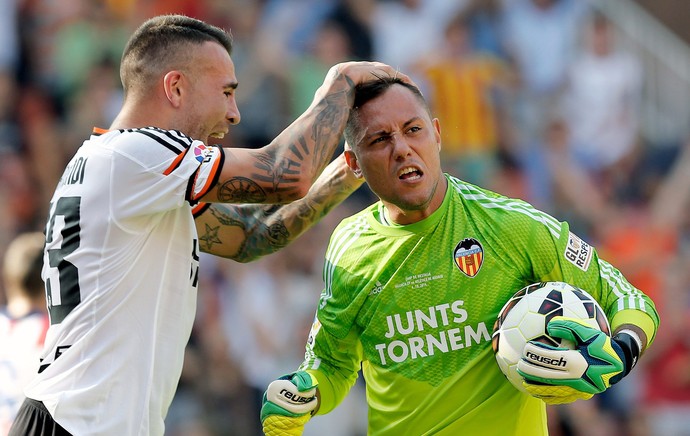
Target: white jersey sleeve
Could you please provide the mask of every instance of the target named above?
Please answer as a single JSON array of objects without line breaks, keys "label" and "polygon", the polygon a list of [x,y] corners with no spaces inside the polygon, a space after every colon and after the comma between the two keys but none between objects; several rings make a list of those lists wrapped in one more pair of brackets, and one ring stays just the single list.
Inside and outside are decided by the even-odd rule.
[{"label": "white jersey sleeve", "polygon": [[[150,128],[135,130],[142,137],[137,141],[131,141],[122,136],[112,139],[122,144],[116,144],[112,151],[120,158],[113,158],[113,173],[127,181],[129,186],[119,200],[116,210],[118,216],[129,217],[136,216],[142,213],[153,213],[179,207],[186,201],[194,206],[216,183],[224,162],[224,153],[221,147],[205,145],[203,142],[189,138],[177,132]],[[113,180],[112,187],[113,193],[118,194],[118,181]],[[148,148],[144,153],[142,147]]]}]

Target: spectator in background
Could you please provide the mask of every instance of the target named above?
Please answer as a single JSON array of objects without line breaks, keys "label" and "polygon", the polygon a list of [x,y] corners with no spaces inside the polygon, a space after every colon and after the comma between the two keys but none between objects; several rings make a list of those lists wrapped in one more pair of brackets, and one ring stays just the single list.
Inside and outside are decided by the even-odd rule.
[{"label": "spectator in background", "polygon": [[18,144],[16,120],[12,118],[12,114],[17,95],[17,84],[16,79],[19,71],[20,61],[20,45],[18,27],[18,0],[0,0],[0,36],[0,153],[7,148],[17,150]]},{"label": "spectator in background", "polygon": [[288,117],[288,93],[286,89],[282,68],[288,61],[289,57],[287,48],[283,46],[285,35],[280,26],[274,28],[263,9],[256,1],[242,7],[243,14],[231,14],[229,10],[225,15],[231,17],[228,25],[232,32],[235,43],[232,56],[236,61],[237,75],[242,78],[243,92],[237,95],[238,105],[242,106],[243,120],[229,135],[231,139],[229,143],[251,148],[261,147],[278,134],[291,121]]},{"label": "spectator in background", "polygon": [[[35,203],[32,199],[32,192],[36,187],[32,184],[26,158],[22,155],[21,128],[20,119],[17,115],[17,103],[21,96],[15,80],[14,70],[3,70],[0,66],[0,204],[4,205],[0,209],[0,252],[4,252],[11,239],[19,232],[26,229],[28,223],[31,223],[36,211]],[[0,291],[0,305],[4,302]]]},{"label": "spectator in background", "polygon": [[[54,82],[51,90],[62,103],[79,90],[88,82],[92,68],[104,62],[108,62],[112,65],[118,65],[130,32],[123,22],[116,18],[105,2],[79,1],[75,13],[57,31],[54,37],[55,46],[50,60],[55,71]],[[108,74],[115,81],[119,81],[118,68],[111,68],[106,71],[102,70],[101,74]],[[80,135],[88,134],[88,130]]]},{"label": "spectator in background", "polygon": [[663,283],[660,291],[663,296],[659,310],[664,319],[664,328],[659,330],[654,350],[645,359],[644,371],[647,375],[644,386],[641,409],[641,414],[646,420],[652,435],[667,436],[687,436],[690,431],[690,340],[687,333],[690,327],[690,257],[685,253],[677,257],[663,272]]},{"label": "spectator in background", "polygon": [[643,74],[640,62],[632,53],[619,49],[616,44],[616,30],[605,16],[595,12],[590,18],[584,30],[584,44],[573,63],[568,67],[566,87],[564,94],[564,117],[571,133],[570,153],[576,163],[598,178],[602,177],[626,156],[630,154],[637,143],[640,117],[640,102],[642,94]]},{"label": "spectator in background", "polygon": [[501,93],[505,93],[510,81],[510,67],[499,58],[487,52],[476,51],[473,47],[469,16],[462,11],[446,27],[442,43],[416,65],[427,88],[432,112],[436,114],[444,127],[440,132],[443,146],[441,150],[444,166],[452,174],[474,184],[488,185],[499,167],[499,147],[502,141],[503,124],[505,117],[500,108]]},{"label": "spectator in background", "polygon": [[587,7],[585,2],[578,0],[508,0],[504,3],[503,30],[503,40],[509,55],[515,63],[522,80],[522,85],[525,90],[538,96],[555,95],[563,86],[568,68],[572,62],[577,45],[577,39],[581,32],[582,20]]},{"label": "spectator in background", "polygon": [[41,269],[43,262],[43,247],[45,238],[41,232],[21,233],[12,241],[5,254],[2,272],[7,304],[0,307],[0,435],[5,436],[24,398],[23,388],[38,371],[39,359],[49,322],[46,307],[44,286],[41,277]]},{"label": "spectator in background", "polygon": [[339,24],[348,36],[350,43],[353,60],[364,60],[373,59],[373,44],[371,28],[371,19],[377,0],[339,0],[332,11],[328,14],[327,19],[331,21]]},{"label": "spectator in background", "polygon": [[[18,16],[19,0],[0,0],[0,59],[0,202],[3,206],[0,210],[0,252],[4,252],[11,239],[17,232],[26,216],[23,214],[31,208],[22,208],[20,202],[23,196],[29,197],[29,184],[25,165],[20,155],[21,151],[20,127],[16,115],[16,107],[20,94],[17,80],[20,67],[20,43],[18,23]],[[0,305],[4,304],[5,300],[2,295],[0,284]]]},{"label": "spectator in background", "polygon": [[473,47],[476,51],[486,52],[490,53],[497,57],[504,59],[507,57],[505,49],[505,45],[501,35],[502,29],[502,0],[471,0],[464,13],[467,15]]},{"label": "spectator in background", "polygon": [[321,24],[339,0],[268,0],[262,8],[261,29],[271,34],[271,40],[264,39],[264,43],[269,43],[279,51],[274,52],[279,58],[299,56],[304,54]]},{"label": "spectator in background", "polygon": [[579,0],[512,0],[504,2],[502,35],[507,54],[515,66],[520,84],[513,106],[514,115],[514,124],[518,127],[514,153],[526,174],[530,189],[530,198],[537,206],[549,204],[551,195],[551,182],[548,178],[545,149],[542,138],[546,130],[546,123],[555,108],[566,79],[567,69],[573,60],[584,14],[587,9],[587,2]]},{"label": "spectator in background", "polygon": [[319,86],[328,69],[333,65],[353,58],[349,37],[341,25],[334,21],[325,20],[317,30],[304,55],[291,60],[290,65],[284,65],[282,69],[287,75],[286,79],[289,88],[290,118],[297,118],[311,103],[314,93]]},{"label": "spectator in background", "polygon": [[[598,246],[601,254],[615,263],[634,286],[645,289],[657,305],[661,318],[669,311],[671,323],[658,330],[663,338],[661,350],[656,350],[645,358],[644,370],[633,373],[629,383],[615,387],[599,397],[599,408],[627,431],[632,432],[645,395],[649,398],[650,410],[658,410],[680,418],[688,410],[684,402],[686,393],[681,376],[686,367],[672,378],[668,377],[686,358],[686,345],[681,339],[679,317],[686,312],[688,307],[676,280],[686,280],[688,276],[679,275],[678,260],[684,258],[679,245],[690,202],[690,140],[685,143],[668,172],[652,187],[647,189],[647,197],[633,200],[627,197],[616,197],[616,191],[603,191],[596,178],[569,159],[565,141],[559,141],[562,147],[549,149],[549,162],[555,185],[555,190],[571,203],[571,209],[590,230],[588,239]],[[642,172],[638,166],[629,165],[630,183],[641,183]],[[643,155],[638,157],[640,165],[648,164],[651,159]],[[684,281],[685,293],[690,282]],[[653,425],[662,424],[659,419]],[[660,432],[665,436],[672,433]]]},{"label": "spectator in background", "polygon": [[[413,67],[425,53],[438,47],[442,42],[444,29],[447,23],[466,6],[468,0],[394,0],[390,1],[378,1],[372,15],[371,27],[373,42],[373,54],[374,58],[393,66],[402,71],[414,71]],[[418,84],[423,87],[423,81]],[[418,77],[413,78],[418,81]]]},{"label": "spectator in background", "polygon": [[[111,73],[118,70],[118,64],[105,57],[101,62],[91,66],[88,70],[83,83],[66,99],[64,119],[71,128],[64,132],[64,138],[65,144],[78,144],[86,132],[90,132],[94,126],[109,125],[116,116],[123,102],[123,96],[120,81]],[[73,153],[72,149],[65,153]]]},{"label": "spectator in background", "polygon": [[3,41],[0,45],[0,74],[9,74],[13,76],[16,74],[20,59],[20,47],[18,27],[18,11],[20,0],[0,0],[0,10],[3,12],[0,15],[0,41]]},{"label": "spectator in background", "polygon": [[[0,205],[0,246],[3,252],[14,237],[19,233],[33,229],[33,224],[36,219],[38,207],[37,202],[32,196],[35,192],[35,186],[32,182],[28,169],[27,160],[18,152],[0,150]],[[0,305],[4,301],[0,292]]]},{"label": "spectator in background", "polygon": [[74,152],[73,145],[66,145],[63,134],[65,126],[61,122],[52,98],[40,88],[36,86],[30,86],[23,89],[17,107],[18,124],[20,128],[21,142],[22,147],[20,156],[31,185],[32,195],[17,196],[16,200],[21,203],[24,207],[32,209],[33,216],[24,223],[32,225],[34,229],[42,228],[44,223],[36,224],[39,220],[43,221],[54,187],[70,155]]}]

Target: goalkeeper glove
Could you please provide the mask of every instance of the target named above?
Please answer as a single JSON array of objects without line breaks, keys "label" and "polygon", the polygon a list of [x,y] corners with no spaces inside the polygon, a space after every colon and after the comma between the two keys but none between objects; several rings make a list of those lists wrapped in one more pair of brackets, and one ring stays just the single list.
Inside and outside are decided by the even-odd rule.
[{"label": "goalkeeper glove", "polygon": [[270,436],[286,435],[297,436],[303,433],[305,424],[311,417],[318,404],[316,393],[318,383],[309,373],[302,371],[297,372],[286,375],[270,383],[265,393],[264,392],[260,417],[265,435]]},{"label": "goalkeeper glove", "polygon": [[523,385],[530,394],[541,399],[550,404],[568,403],[580,399],[587,399],[618,382],[633,369],[641,352],[641,342],[635,333],[629,330],[622,330],[611,339],[607,334],[576,319],[558,316],[552,319],[547,326],[547,332],[552,336],[568,340],[574,343],[574,349],[556,347],[534,341],[528,342],[524,349],[522,357],[517,366],[517,372],[526,379]]}]

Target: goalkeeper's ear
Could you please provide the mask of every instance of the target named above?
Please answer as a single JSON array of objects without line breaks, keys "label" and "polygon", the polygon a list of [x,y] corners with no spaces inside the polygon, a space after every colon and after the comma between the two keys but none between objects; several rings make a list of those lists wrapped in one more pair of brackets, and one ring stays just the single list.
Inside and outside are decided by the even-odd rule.
[{"label": "goalkeeper's ear", "polygon": [[346,161],[347,165],[357,178],[362,178],[363,174],[359,165],[356,154],[352,149],[352,147],[349,143],[345,142],[344,147],[344,154]]}]

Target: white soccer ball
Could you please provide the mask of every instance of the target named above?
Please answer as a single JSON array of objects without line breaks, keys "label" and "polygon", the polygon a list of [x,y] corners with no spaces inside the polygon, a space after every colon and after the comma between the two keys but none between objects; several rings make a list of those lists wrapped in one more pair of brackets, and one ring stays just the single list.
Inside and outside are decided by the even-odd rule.
[{"label": "white soccer ball", "polygon": [[517,389],[526,392],[522,385],[523,378],[516,372],[517,363],[521,359],[524,347],[527,342],[533,340],[560,347],[574,348],[574,344],[569,341],[549,336],[546,331],[546,325],[554,316],[564,316],[580,319],[589,325],[610,335],[609,322],[597,301],[584,290],[563,282],[545,282],[529,285],[514,294],[502,308],[494,325],[492,337],[492,345],[498,365],[505,376]]}]

